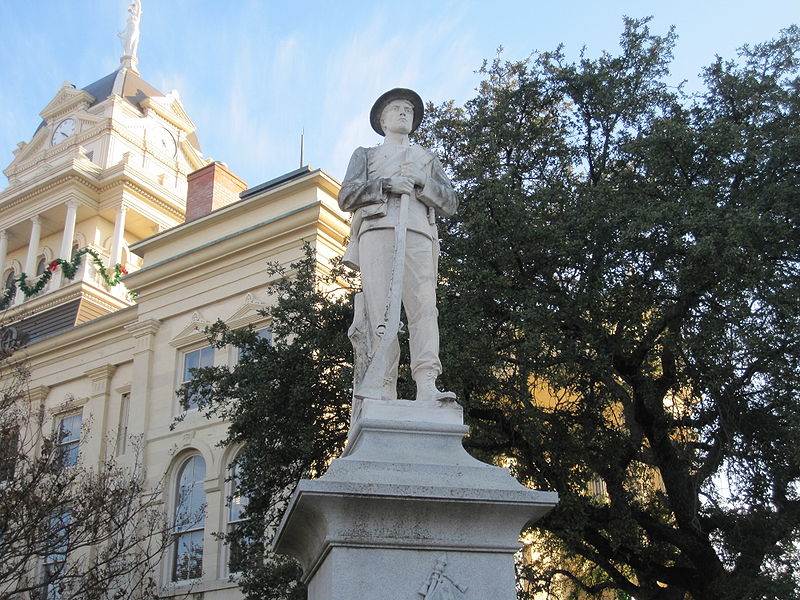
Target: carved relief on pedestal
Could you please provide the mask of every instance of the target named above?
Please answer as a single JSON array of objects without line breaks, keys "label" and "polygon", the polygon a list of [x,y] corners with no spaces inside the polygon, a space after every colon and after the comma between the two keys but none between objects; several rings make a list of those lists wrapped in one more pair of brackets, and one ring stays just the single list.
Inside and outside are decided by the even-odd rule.
[{"label": "carved relief on pedestal", "polygon": [[447,563],[445,555],[437,560],[430,574],[417,593],[425,600],[466,600],[466,593],[469,587],[458,584],[445,573]]}]

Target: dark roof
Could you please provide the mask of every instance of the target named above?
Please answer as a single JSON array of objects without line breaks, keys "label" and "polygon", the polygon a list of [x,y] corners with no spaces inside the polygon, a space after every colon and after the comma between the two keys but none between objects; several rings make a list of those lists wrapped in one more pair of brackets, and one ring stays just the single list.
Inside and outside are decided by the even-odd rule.
[{"label": "dark roof", "polygon": [[240,193],[240,198],[243,200],[258,194],[299,177],[320,169],[312,169],[309,165],[305,165],[297,169],[272,179],[266,182],[248,189]]},{"label": "dark roof", "polygon": [[[141,110],[140,102],[146,98],[158,96],[163,98],[165,95],[130,70],[126,70],[121,96],[133,105]],[[83,90],[89,93],[96,99],[93,105],[103,101],[111,95],[118,71],[116,71],[83,88]]]},{"label": "dark roof", "polygon": [[[163,93],[130,70],[126,70],[121,96],[136,108],[142,111],[141,102],[145,99],[151,97],[165,97]],[[107,99],[112,93],[117,75],[119,71],[117,70],[81,89],[95,98],[91,107]],[[201,150],[198,138],[193,133],[188,136],[189,141],[197,150]],[[39,126],[36,131],[45,126],[44,120]]]},{"label": "dark roof", "polygon": [[82,89],[92,95],[95,99],[91,106],[93,106],[98,103],[107,98],[111,93],[118,71],[114,71],[108,75],[83,88]]},{"label": "dark roof", "polygon": [[30,336],[30,343],[57,333],[73,328],[76,324],[81,301],[80,299],[76,299],[24,319],[14,324],[17,329],[26,333]]}]

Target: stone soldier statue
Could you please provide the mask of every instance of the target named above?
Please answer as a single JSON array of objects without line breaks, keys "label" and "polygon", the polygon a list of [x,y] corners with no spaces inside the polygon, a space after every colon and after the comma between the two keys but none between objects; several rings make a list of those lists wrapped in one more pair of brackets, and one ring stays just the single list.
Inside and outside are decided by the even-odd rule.
[{"label": "stone soldier statue", "polygon": [[399,354],[400,302],[405,309],[408,322],[412,374],[417,388],[417,400],[455,399],[454,393],[438,391],[435,381],[442,369],[439,357],[438,313],[436,307],[436,287],[439,249],[435,215],[453,216],[457,208],[458,199],[438,159],[429,151],[417,145],[410,145],[408,137],[420,124],[423,114],[423,102],[413,90],[397,88],[386,92],[375,102],[370,114],[370,122],[374,130],[385,137],[384,143],[376,147],[356,149],[350,161],[338,200],[341,209],[353,213],[350,243],[344,257],[345,264],[361,271],[363,292],[356,297],[356,312],[350,335],[356,354],[356,373],[354,391],[356,398],[395,399]]}]

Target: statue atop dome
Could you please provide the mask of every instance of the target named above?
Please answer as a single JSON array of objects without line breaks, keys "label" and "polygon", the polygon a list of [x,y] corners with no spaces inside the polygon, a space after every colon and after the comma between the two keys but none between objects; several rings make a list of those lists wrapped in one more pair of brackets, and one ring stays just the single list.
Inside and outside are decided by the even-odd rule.
[{"label": "statue atop dome", "polygon": [[136,67],[138,60],[136,54],[138,49],[140,34],[140,23],[142,11],[141,0],[134,0],[131,4],[128,9],[129,16],[125,27],[122,31],[118,33],[123,49],[123,55],[120,60],[122,66],[137,72]]}]

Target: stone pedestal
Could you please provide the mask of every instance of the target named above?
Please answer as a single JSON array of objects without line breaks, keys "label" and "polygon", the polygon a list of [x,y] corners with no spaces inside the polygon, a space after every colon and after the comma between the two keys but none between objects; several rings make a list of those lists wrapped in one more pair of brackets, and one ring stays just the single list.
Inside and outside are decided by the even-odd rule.
[{"label": "stone pedestal", "polygon": [[487,465],[469,456],[460,443],[468,428],[464,426],[461,407],[454,402],[383,401],[366,399],[355,416],[346,448],[321,479],[300,481],[274,541],[275,551],[294,556],[301,562],[309,589],[309,600],[431,600],[436,599],[515,600],[514,554],[520,547],[518,537],[525,524],[544,515],[557,503],[556,493],[531,490],[519,484],[505,469]]}]

